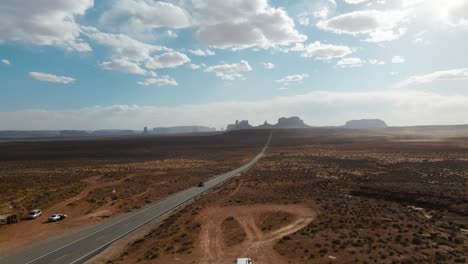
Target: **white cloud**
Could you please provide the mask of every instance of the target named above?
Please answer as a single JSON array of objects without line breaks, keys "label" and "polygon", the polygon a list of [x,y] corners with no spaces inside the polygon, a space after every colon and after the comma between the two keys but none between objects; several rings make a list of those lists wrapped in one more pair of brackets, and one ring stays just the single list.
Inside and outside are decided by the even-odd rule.
[{"label": "white cloud", "polygon": [[146,86],[154,85],[161,86],[176,86],[179,84],[174,79],[168,76],[162,76],[158,78],[149,78],[143,81],[137,82],[138,84]]},{"label": "white cloud", "polygon": [[394,56],[392,59],[392,63],[397,64],[401,64],[405,62],[405,58],[402,56]]},{"label": "white cloud", "polygon": [[201,69],[201,65],[197,64],[190,64],[189,67],[194,70]]},{"label": "white cloud", "polygon": [[329,16],[330,11],[328,7],[323,7],[313,12],[313,16],[316,18],[325,19]]},{"label": "white cloud", "polygon": [[0,112],[0,130],[15,129],[98,129],[112,128],[129,129],[141,129],[144,125],[159,126],[172,126],[192,124],[203,125],[213,127],[221,127],[237,119],[248,119],[251,124],[262,124],[266,119],[273,123],[280,117],[299,115],[310,125],[342,125],[348,120],[358,118],[381,118],[391,125],[399,126],[410,125],[447,124],[466,123],[466,114],[468,110],[468,97],[461,95],[442,95],[434,93],[409,90],[394,90],[390,91],[366,92],[342,92],[316,91],[305,94],[286,96],[278,96],[270,99],[251,101],[227,101],[204,104],[187,104],[168,107],[160,106],[126,105],[97,106],[71,110],[56,111],[43,109]]},{"label": "white cloud", "polygon": [[144,75],[146,74],[146,70],[142,69],[138,64],[128,61],[120,59],[115,60],[101,63],[100,65],[103,69],[124,72],[133,74]]},{"label": "white cloud", "polygon": [[253,70],[247,61],[242,60],[238,63],[230,64],[223,64],[219,65],[211,66],[205,69],[205,72],[212,72],[216,74],[216,76],[224,80],[231,81],[240,79],[244,79],[243,74],[242,76],[241,72],[248,72]]},{"label": "white cloud", "polygon": [[188,51],[194,55],[199,56],[214,56],[216,53],[214,51],[210,50],[204,50],[198,49],[196,50],[190,50]]},{"label": "white cloud", "polygon": [[384,65],[385,63],[386,62],[375,59],[369,59],[367,62],[372,65]]},{"label": "white cloud", "polygon": [[310,23],[310,19],[308,14],[307,13],[303,13],[299,15],[298,14],[297,19],[298,23],[303,26],[308,26]]},{"label": "white cloud", "polygon": [[462,68],[458,69],[454,69],[441,71],[437,71],[429,74],[412,76],[398,84],[397,87],[404,87],[423,84],[427,83],[431,83],[437,81],[463,80],[468,80],[468,68]]},{"label": "white cloud", "polygon": [[91,50],[90,46],[80,38],[80,27],[76,21],[77,17],[85,14],[86,11],[93,6],[94,0],[80,0],[68,1],[58,0],[36,1],[2,0],[0,11],[0,42],[22,42],[30,44],[49,46],[56,46],[71,51],[87,52]]},{"label": "white cloud", "polygon": [[327,44],[322,43],[319,41],[315,41],[315,42],[304,46],[303,44],[295,44],[297,45],[289,50],[294,51],[298,51],[302,52],[303,57],[319,59],[320,60],[330,60],[336,58],[341,58],[346,56],[352,53],[351,49],[346,46]]},{"label": "white cloud", "polygon": [[191,61],[185,54],[178,52],[168,52],[170,53],[165,53],[149,59],[146,63],[146,67],[151,69],[166,68],[175,68]]},{"label": "white cloud", "polygon": [[178,35],[175,31],[171,30],[167,30],[166,32],[168,37],[171,38],[177,38],[178,36]]},{"label": "white cloud", "polygon": [[363,3],[369,1],[367,0],[342,0],[345,2],[349,4],[358,4]]},{"label": "white cloud", "polygon": [[112,48],[113,56],[122,59],[133,61],[143,61],[149,59],[154,52],[165,51],[171,50],[162,46],[146,44],[136,40],[126,35],[122,34],[116,34],[104,33],[93,27],[82,27],[84,34],[91,40],[100,45],[102,45]]},{"label": "white cloud", "polygon": [[264,68],[267,69],[274,69],[275,67],[276,66],[272,63],[268,62],[267,63],[263,63]]},{"label": "white cloud", "polygon": [[151,31],[156,28],[170,28],[177,29],[189,27],[192,25],[190,14],[184,9],[174,4],[161,1],[137,0],[117,0],[111,8],[103,12],[103,13],[99,19],[99,23],[101,27],[118,32],[122,32],[131,35],[136,35],[151,34]]},{"label": "white cloud", "polygon": [[352,67],[361,67],[365,62],[359,58],[346,58],[339,60],[336,65],[343,68]]},{"label": "white cloud", "polygon": [[275,46],[289,45],[293,43],[306,41],[307,37],[296,30],[293,19],[289,17],[285,10],[280,8],[274,8],[269,5],[267,0],[242,0],[230,1],[208,0],[194,0],[193,5],[195,16],[199,28],[196,34],[201,41],[206,44],[213,47],[220,48],[243,49],[253,47],[269,48]]},{"label": "white cloud", "polygon": [[330,31],[339,34],[346,34],[353,35],[366,34],[368,37],[364,40],[371,42],[378,42],[389,41],[398,39],[406,32],[406,28],[404,26],[408,21],[408,12],[402,11],[388,11],[366,10],[361,10],[339,15],[326,20],[322,20],[317,23],[317,27],[323,30]]},{"label": "white cloud", "polygon": [[35,79],[42,81],[53,82],[51,83],[69,84],[75,82],[76,79],[69,77],[63,76],[59,76],[52,74],[37,72],[29,72],[29,76]]},{"label": "white cloud", "polygon": [[285,83],[283,84],[288,85],[291,83],[297,83],[301,82],[305,79],[309,77],[309,75],[307,74],[297,74],[295,75],[289,75],[282,78],[283,79],[276,80],[276,82],[281,83]]},{"label": "white cloud", "polygon": [[444,17],[447,24],[454,27],[467,27],[468,29],[468,1],[464,0],[454,0],[447,2],[448,1],[443,1],[444,5],[446,9],[444,11]]},{"label": "white cloud", "polygon": [[11,64],[9,60],[5,59],[2,59],[1,62],[5,65],[10,65]]}]

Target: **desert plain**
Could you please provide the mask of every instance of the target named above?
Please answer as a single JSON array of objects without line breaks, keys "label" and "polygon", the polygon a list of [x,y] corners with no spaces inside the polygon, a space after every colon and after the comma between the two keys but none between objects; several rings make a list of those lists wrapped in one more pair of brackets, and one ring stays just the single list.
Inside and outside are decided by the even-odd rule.
[{"label": "desert plain", "polygon": [[[322,128],[274,130],[270,145],[265,156],[248,171],[228,181],[152,225],[146,231],[119,245],[119,250],[108,250],[90,261],[96,263],[231,263],[236,257],[250,257],[255,264],[350,263],[467,263],[468,250],[468,137],[437,137],[392,133],[384,131],[364,131]],[[5,142],[0,144],[0,210],[24,214],[30,209],[41,208],[46,216],[53,213],[65,213],[70,217],[59,223],[45,224],[43,219],[22,222],[0,228],[0,249],[4,252],[22,249],[43,240],[63,235],[155,202],[216,175],[241,166],[257,155],[271,132],[266,130],[246,130],[217,134],[174,136],[146,136],[122,138]]]}]

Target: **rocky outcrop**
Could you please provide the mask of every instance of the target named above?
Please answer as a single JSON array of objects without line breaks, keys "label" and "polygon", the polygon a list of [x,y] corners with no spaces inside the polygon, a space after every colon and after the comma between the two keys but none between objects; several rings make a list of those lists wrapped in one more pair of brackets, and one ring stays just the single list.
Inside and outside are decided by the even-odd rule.
[{"label": "rocky outcrop", "polygon": [[234,130],[248,129],[253,128],[249,123],[248,120],[245,120],[239,121],[237,119],[235,124],[231,124],[227,126],[227,131]]},{"label": "rocky outcrop", "polygon": [[305,124],[303,120],[296,116],[294,117],[288,117],[290,118],[283,117],[279,119],[277,124],[273,127],[278,128],[308,128],[309,126]]},{"label": "rocky outcrop", "polygon": [[261,125],[256,127],[256,128],[263,129],[270,129],[274,128],[274,125],[270,124],[266,121],[265,120],[264,124]]}]

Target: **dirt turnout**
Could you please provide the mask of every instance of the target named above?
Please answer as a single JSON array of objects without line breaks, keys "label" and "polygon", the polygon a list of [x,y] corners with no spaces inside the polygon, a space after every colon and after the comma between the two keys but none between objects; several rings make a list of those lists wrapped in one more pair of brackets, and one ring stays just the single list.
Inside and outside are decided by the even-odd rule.
[{"label": "dirt turnout", "polygon": [[[315,216],[315,211],[308,207],[297,205],[254,205],[252,206],[240,206],[208,208],[200,213],[196,220],[201,224],[201,229],[198,242],[200,246],[194,254],[200,254],[200,264],[211,264],[226,263],[239,257],[243,257],[247,256],[253,259],[257,263],[261,264],[276,263],[288,263],[274,249],[274,245],[285,236],[300,230],[309,224]],[[275,230],[267,231],[262,231],[256,223],[258,218],[265,213],[273,213],[275,212],[285,212],[293,215],[294,219],[290,222],[285,222],[282,226]],[[241,230],[247,237],[240,243],[231,247],[227,246],[223,233],[222,227],[224,221],[235,221],[240,224]]]}]

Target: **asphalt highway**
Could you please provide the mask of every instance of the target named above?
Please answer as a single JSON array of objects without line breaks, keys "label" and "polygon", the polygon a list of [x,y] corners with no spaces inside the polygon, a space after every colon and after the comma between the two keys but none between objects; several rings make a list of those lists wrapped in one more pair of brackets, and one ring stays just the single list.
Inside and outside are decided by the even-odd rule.
[{"label": "asphalt highway", "polygon": [[28,264],[48,264],[65,263],[72,264],[84,262],[104,249],[114,242],[141,227],[147,223],[161,216],[174,210],[188,201],[220,184],[229,179],[236,176],[245,171],[255,164],[264,154],[270,143],[271,135],[260,153],[252,160],[241,167],[231,171],[214,177],[207,181],[203,187],[193,187],[175,194],[163,200],[145,207],[137,211],[119,216],[98,225],[56,240],[41,244],[31,248],[24,252],[10,256],[0,256],[0,263],[17,264],[15,263]]}]

